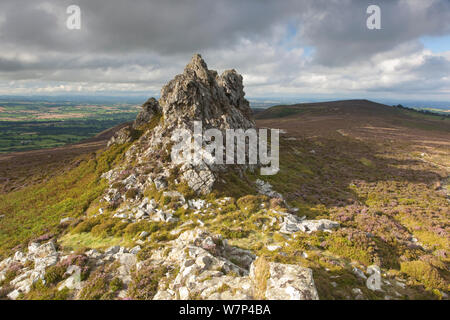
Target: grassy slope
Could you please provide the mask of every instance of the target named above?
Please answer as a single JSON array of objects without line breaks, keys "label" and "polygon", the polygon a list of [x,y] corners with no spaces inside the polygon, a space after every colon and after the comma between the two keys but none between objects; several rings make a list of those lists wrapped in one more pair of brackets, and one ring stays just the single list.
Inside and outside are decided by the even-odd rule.
[{"label": "grassy slope", "polygon": [[81,159],[81,163],[75,168],[53,178],[46,182],[37,184],[0,196],[0,212],[5,215],[0,220],[0,254],[8,254],[12,248],[18,245],[26,245],[29,240],[44,234],[54,234],[60,232],[58,228],[60,219],[64,217],[80,217],[95,199],[100,196],[107,184],[99,178],[101,174],[110,168],[113,163],[119,159],[127,145],[119,147],[114,147],[105,152],[100,152],[95,156],[90,158],[86,156]]},{"label": "grassy slope", "polygon": [[[428,128],[431,120],[398,116],[393,121],[406,121],[409,125],[393,141],[389,129],[374,131],[370,126],[385,124],[392,114],[385,114],[379,118],[380,109],[355,111],[352,119],[348,118],[349,109],[343,111],[341,106],[328,106],[324,109],[281,118],[260,120],[257,125],[284,128],[289,133],[281,141],[281,171],[278,175],[261,177],[274,185],[276,190],[282,192],[291,205],[299,208],[298,215],[310,218],[330,218],[341,222],[341,229],[334,233],[300,234],[294,239],[286,239],[273,227],[265,228],[276,214],[259,208],[262,203],[267,208],[272,205],[263,197],[239,197],[245,194],[241,181],[233,176],[219,193],[236,197],[227,204],[219,205],[213,195],[206,199],[213,204],[209,213],[200,218],[211,231],[223,234],[233,244],[250,249],[269,260],[287,263],[300,263],[313,269],[316,283],[321,298],[340,299],[352,297],[352,288],[360,288],[366,296],[374,299],[383,298],[383,295],[369,291],[364,282],[352,273],[353,264],[363,268],[372,263],[380,264],[390,275],[404,277],[411,286],[399,293],[406,298],[430,298],[440,296],[436,289],[448,291],[448,202],[436,184],[448,175],[448,171],[434,166],[420,157],[421,146],[417,146],[410,136],[434,139],[449,137],[446,125],[438,122],[442,129],[427,137],[428,131],[408,131],[418,123],[420,128]],[[0,212],[8,212],[6,217],[0,221],[0,227],[7,232],[0,237],[0,248],[5,254],[13,246],[46,232],[58,232],[58,220],[64,216],[80,216],[89,205],[96,207],[95,200],[103,186],[98,184],[100,172],[106,170],[114,159],[120,159],[123,150],[112,150],[91,160],[86,159],[80,166],[48,182],[23,189],[0,197]],[[82,249],[86,247],[102,247],[127,241],[133,243],[132,239],[143,230],[150,232],[152,241],[142,248],[141,258],[173,237],[169,231],[187,221],[194,220],[192,227],[198,225],[196,216],[189,211],[178,209],[176,215],[182,220],[176,225],[145,222],[125,224],[118,219],[108,219],[113,212],[108,210],[102,218],[90,218],[70,228],[60,243],[71,249]],[[443,144],[426,149],[427,157],[448,165],[449,155]],[[156,197],[160,203],[170,205],[170,199],[164,199],[154,190],[148,190],[147,196]],[[425,249],[408,245],[411,236],[416,237]],[[266,248],[266,244],[279,244],[283,248],[270,253]],[[249,179],[257,179],[256,175],[249,174]],[[330,282],[337,282],[334,289]],[[380,107],[387,112],[393,110]]]},{"label": "grassy slope", "polygon": [[[294,137],[298,140],[282,140],[281,170],[278,175],[264,178],[285,194],[292,205],[300,208],[299,214],[312,218],[329,218],[340,221],[343,229],[331,235],[320,235],[315,243],[331,255],[368,265],[374,263],[390,270],[392,274],[407,274],[414,283],[430,288],[449,289],[449,261],[448,257],[450,245],[448,238],[449,204],[442,184],[449,175],[450,153],[448,145],[450,129],[449,119],[385,106],[363,101],[346,101],[300,106],[279,106],[257,115],[259,126],[284,128],[287,132],[286,137]],[[407,243],[414,236],[425,249]],[[314,241],[314,237],[309,237],[309,242]]]}]

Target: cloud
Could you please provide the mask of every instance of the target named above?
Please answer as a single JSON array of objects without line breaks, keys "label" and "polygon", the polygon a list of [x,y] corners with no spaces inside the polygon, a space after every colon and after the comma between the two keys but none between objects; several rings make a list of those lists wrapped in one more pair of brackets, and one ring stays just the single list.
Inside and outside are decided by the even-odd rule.
[{"label": "cloud", "polygon": [[[449,80],[450,54],[443,52],[430,53],[419,39],[425,36],[442,36],[450,34],[450,2],[446,0],[376,0],[381,9],[381,30],[374,31],[366,29],[366,7],[374,1],[358,0],[273,1],[249,0],[211,0],[159,1],[137,0],[131,2],[116,0],[2,0],[0,7],[0,93],[23,92],[117,91],[154,93],[168,80],[181,71],[194,52],[201,52],[210,67],[221,70],[235,68],[244,75],[247,94],[254,96],[268,96],[318,94],[345,94],[370,95],[376,93],[407,95],[411,92],[450,98]],[[67,30],[66,25],[66,7],[72,4],[80,5],[82,26],[80,30]]]}]

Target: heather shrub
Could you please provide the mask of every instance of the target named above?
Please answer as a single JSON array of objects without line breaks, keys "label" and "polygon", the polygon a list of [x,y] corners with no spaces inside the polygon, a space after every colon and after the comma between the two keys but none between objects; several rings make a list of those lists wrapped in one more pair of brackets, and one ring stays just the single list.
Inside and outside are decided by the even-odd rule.
[{"label": "heather shrub", "polygon": [[88,219],[78,224],[72,231],[72,233],[78,233],[89,232],[97,225],[102,223],[102,220],[98,217],[96,218],[94,218]]},{"label": "heather shrub", "polygon": [[448,283],[441,275],[438,270],[426,262],[422,261],[412,261],[401,263],[401,271],[423,285],[427,288],[433,289],[450,290],[450,287]]},{"label": "heather shrub", "polygon": [[80,299],[85,300],[98,300],[108,298],[107,293],[108,295],[109,288],[108,273],[103,270],[105,269],[101,268],[100,269],[91,274],[85,285],[81,291],[79,295]]},{"label": "heather shrub", "polygon": [[377,261],[376,245],[374,241],[366,235],[367,234],[356,229],[347,228],[339,230],[329,236],[329,237],[322,246],[327,247],[332,252],[338,255],[357,261],[366,265],[369,265],[380,261]]},{"label": "heather shrub", "polygon": [[4,284],[9,284],[9,282],[15,278],[18,274],[19,270],[23,267],[23,265],[17,262],[14,262],[13,264],[9,266],[9,267],[5,272],[4,276],[5,276],[4,280],[0,282],[0,286]]},{"label": "heather shrub", "polygon": [[282,207],[284,207],[284,204],[283,199],[279,198],[274,198],[270,199],[270,208],[272,209],[276,209]]},{"label": "heather shrub", "polygon": [[147,231],[150,235],[158,230],[158,223],[146,221],[139,221],[139,222],[128,224],[124,230],[124,232],[127,236],[132,237],[133,237],[142,232],[143,231]]},{"label": "heather shrub", "polygon": [[243,228],[242,227],[232,228],[231,228],[224,227],[219,229],[220,234],[221,234],[225,237],[223,238],[232,239],[238,239],[247,237],[250,233],[250,231]]},{"label": "heather shrub", "polygon": [[58,265],[66,267],[66,268],[72,265],[75,265],[81,268],[81,280],[85,280],[89,274],[90,270],[90,268],[88,264],[89,260],[87,256],[83,254],[71,254],[64,260],[59,262]]},{"label": "heather shrub", "polygon": [[8,285],[5,285],[0,287],[0,300],[5,299],[10,292],[13,291],[13,287]]},{"label": "heather shrub", "polygon": [[60,290],[55,286],[49,287],[43,284],[42,279],[33,284],[31,289],[29,293],[25,294],[21,299],[26,300],[67,300],[71,298],[71,291],[67,288]]},{"label": "heather shrub", "polygon": [[138,195],[139,194],[137,189],[136,188],[132,188],[128,190],[125,194],[126,199],[135,199]]},{"label": "heather shrub", "polygon": [[128,289],[129,297],[133,299],[140,300],[151,300],[157,292],[158,286],[160,279],[164,276],[167,271],[168,270],[164,267],[144,266],[138,273],[134,271],[132,281],[129,285]]},{"label": "heather shrub", "polygon": [[44,277],[46,285],[52,285],[57,283],[63,280],[64,279],[64,275],[67,269],[68,268],[64,265],[58,265],[60,264],[49,267],[48,269],[47,269]]},{"label": "heather shrub", "polygon": [[121,290],[123,287],[123,283],[121,279],[117,277],[113,279],[112,279],[109,285],[110,290],[111,292],[115,292]]},{"label": "heather shrub", "polygon": [[261,199],[257,196],[251,195],[247,195],[242,197],[237,200],[237,205],[241,211],[242,211],[246,213],[252,213],[258,211],[260,208]]},{"label": "heather shrub", "polygon": [[91,233],[95,236],[102,237],[113,236],[115,232],[115,227],[118,222],[113,220],[114,219],[107,219],[101,223],[96,225],[91,229]]}]

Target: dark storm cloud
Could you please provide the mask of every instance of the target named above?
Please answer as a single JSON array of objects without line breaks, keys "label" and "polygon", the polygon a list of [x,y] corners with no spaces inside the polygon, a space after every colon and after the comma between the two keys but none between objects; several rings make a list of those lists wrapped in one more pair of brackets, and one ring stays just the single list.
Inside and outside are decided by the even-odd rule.
[{"label": "dark storm cloud", "polygon": [[[296,22],[305,41],[316,48],[317,61],[327,64],[346,63],[353,59],[387,50],[399,43],[411,40],[423,35],[444,34],[450,32],[450,0],[431,1],[428,7],[425,0],[393,1],[376,1],[382,9],[382,30],[374,32],[366,28],[366,7],[375,1],[341,1],[319,0],[313,1],[215,0],[153,1],[143,0],[127,1],[119,0],[33,1],[2,0],[0,8],[5,20],[1,25],[0,39],[3,43],[43,50],[70,52],[128,52],[138,50],[147,50],[165,54],[184,53],[232,45],[239,37],[260,38],[268,37],[274,26],[292,21]],[[69,4],[78,4],[82,11],[82,27],[80,31],[70,31],[65,28],[66,9]]]},{"label": "dark storm cloud", "polygon": [[[379,1],[318,1],[315,6],[311,6],[303,16],[302,23],[302,35],[308,44],[316,48],[316,62],[327,65],[341,65],[359,61],[363,59],[367,59],[377,53],[387,51],[405,42],[411,41],[426,35],[444,35],[450,33],[450,1],[446,0],[439,1],[413,0],[395,1],[389,0]],[[366,28],[366,20],[369,15],[364,14],[369,4],[378,4],[381,10],[381,30],[374,31]]]},{"label": "dark storm cloud", "polygon": [[[138,50],[148,50],[164,54],[172,54],[190,52],[232,44],[239,36],[265,36],[276,22],[281,22],[290,13],[282,6],[278,6],[276,2],[255,0],[239,1],[234,0],[224,1],[194,0],[174,1],[170,0],[160,1],[124,1],[120,0],[60,1],[42,2],[33,0],[19,4],[2,2],[0,6],[5,17],[5,21],[1,26],[1,40],[5,43],[14,43],[18,45],[48,50],[90,52],[128,52]],[[82,17],[82,27],[80,31],[70,31],[65,28],[66,6],[75,3],[81,7]]]},{"label": "dark storm cloud", "polygon": [[[226,68],[235,67],[243,71],[250,86],[271,85],[270,89],[285,88],[296,84],[316,86],[321,80],[323,73],[331,74],[334,81],[340,77],[346,81],[353,77],[362,77],[360,70],[369,70],[370,65],[380,62],[379,56],[386,60],[409,56],[422,50],[419,37],[450,34],[450,0],[303,0],[187,0],[135,1],[113,0],[1,0],[0,5],[0,80],[7,81],[13,79],[35,79],[54,81],[92,82],[102,80],[107,83],[123,82],[161,84],[182,67],[194,52],[204,53],[214,65]],[[448,57],[428,57],[423,64],[411,66],[410,71],[419,76],[428,77],[434,72],[440,75],[450,67]],[[370,3],[381,6],[381,30],[374,31],[366,29],[366,8]],[[81,7],[81,30],[67,30],[66,25],[66,8],[73,3]],[[305,55],[298,49],[306,45],[313,49],[312,57]],[[444,76],[438,76],[437,88],[447,84]],[[384,87],[378,83],[368,90]],[[389,83],[395,75],[389,74]]]}]

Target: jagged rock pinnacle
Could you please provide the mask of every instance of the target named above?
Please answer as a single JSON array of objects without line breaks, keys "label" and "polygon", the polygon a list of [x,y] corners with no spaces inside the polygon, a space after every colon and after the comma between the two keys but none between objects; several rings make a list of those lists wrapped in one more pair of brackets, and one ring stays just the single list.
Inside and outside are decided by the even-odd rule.
[{"label": "jagged rock pinnacle", "polygon": [[202,58],[200,54],[195,54],[192,58],[190,62],[185,66],[184,72],[185,74],[189,74],[193,72],[197,77],[203,80],[209,80],[210,78],[210,73],[209,71],[206,63]]},{"label": "jagged rock pinnacle", "polygon": [[[139,171],[144,167],[153,171],[150,178],[158,188],[166,188],[168,179],[173,180],[174,177],[169,177],[175,166],[170,160],[168,154],[173,143],[171,137],[175,129],[185,129],[193,132],[193,121],[201,121],[204,130],[214,128],[223,131],[227,129],[242,129],[246,130],[255,126],[249,103],[245,98],[242,76],[234,70],[228,70],[219,75],[215,70],[209,70],[206,63],[199,54],[195,54],[185,68],[183,73],[176,76],[161,89],[161,95],[159,101],[151,97],[143,106],[143,110],[138,116],[132,127],[136,128],[145,125],[156,115],[160,115],[162,119],[155,128],[146,132],[132,148],[128,151],[127,156],[131,159],[137,159],[134,170]],[[194,190],[199,193],[209,193],[218,177],[218,173],[229,170],[239,170],[239,166],[233,166],[233,169],[223,165],[209,165],[205,163],[195,164],[187,163],[177,167],[178,175],[175,180],[179,182],[185,182]]]}]

